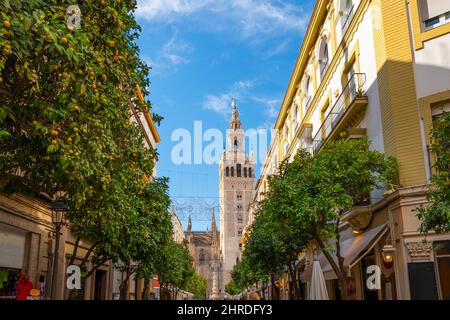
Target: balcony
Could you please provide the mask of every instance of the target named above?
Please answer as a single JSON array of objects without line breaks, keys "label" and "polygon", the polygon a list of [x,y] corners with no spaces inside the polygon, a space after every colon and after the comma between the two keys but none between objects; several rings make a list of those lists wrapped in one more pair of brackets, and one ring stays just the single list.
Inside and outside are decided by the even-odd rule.
[{"label": "balcony", "polygon": [[313,153],[316,154],[327,140],[335,138],[342,132],[358,124],[364,116],[366,108],[368,104],[368,100],[365,89],[366,77],[365,73],[355,73],[351,77],[338,98],[313,139]]}]

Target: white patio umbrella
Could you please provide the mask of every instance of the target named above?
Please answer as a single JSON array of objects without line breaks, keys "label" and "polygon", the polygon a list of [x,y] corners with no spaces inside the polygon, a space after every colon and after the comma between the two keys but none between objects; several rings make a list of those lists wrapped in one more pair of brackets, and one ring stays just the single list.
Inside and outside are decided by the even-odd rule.
[{"label": "white patio umbrella", "polygon": [[311,300],[329,300],[325,281],[321,267],[319,261],[314,261],[313,264],[312,274],[311,281],[309,296],[310,301]]}]

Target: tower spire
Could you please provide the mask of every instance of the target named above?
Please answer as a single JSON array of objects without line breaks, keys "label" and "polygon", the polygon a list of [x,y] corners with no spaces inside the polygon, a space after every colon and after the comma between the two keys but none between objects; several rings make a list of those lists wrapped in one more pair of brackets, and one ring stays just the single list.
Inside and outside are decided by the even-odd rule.
[{"label": "tower spire", "polygon": [[242,129],[242,126],[239,118],[239,114],[237,108],[237,103],[235,98],[233,98],[232,101],[231,105],[232,107],[232,116],[230,122],[230,129],[234,130],[241,129]]},{"label": "tower spire", "polygon": [[187,232],[191,232],[192,228],[192,226],[191,215],[189,215],[188,221]]},{"label": "tower spire", "polygon": [[217,231],[217,227],[216,223],[215,214],[214,207],[212,210],[211,228],[211,230],[213,233],[214,235]]}]

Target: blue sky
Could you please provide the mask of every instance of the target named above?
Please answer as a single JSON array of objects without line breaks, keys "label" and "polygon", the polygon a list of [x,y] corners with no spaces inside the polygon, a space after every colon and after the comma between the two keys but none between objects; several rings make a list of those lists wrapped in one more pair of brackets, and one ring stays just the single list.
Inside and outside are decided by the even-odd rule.
[{"label": "blue sky", "polygon": [[[195,164],[177,165],[171,161],[171,150],[178,143],[171,140],[172,131],[182,127],[193,133],[194,121],[202,121],[203,130],[216,127],[225,133],[231,113],[231,99],[236,97],[241,120],[245,129],[272,127],[285,92],[313,6],[315,1],[271,0],[138,0],[137,19],[143,30],[138,43],[141,49],[141,57],[153,68],[151,75],[150,99],[154,106],[153,111],[165,117],[158,130],[162,139],[158,149],[160,156],[157,175],[170,177],[170,195],[179,208],[192,203],[189,199],[206,198],[194,209],[193,230],[205,230],[210,223],[206,207],[215,205],[218,199],[218,165]],[[187,211],[180,210],[179,215],[186,228]],[[259,172],[257,162],[257,177]]]}]

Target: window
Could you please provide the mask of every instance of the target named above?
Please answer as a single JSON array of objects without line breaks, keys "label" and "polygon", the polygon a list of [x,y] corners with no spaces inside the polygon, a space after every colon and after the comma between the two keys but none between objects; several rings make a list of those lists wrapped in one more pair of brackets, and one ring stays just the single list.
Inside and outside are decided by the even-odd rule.
[{"label": "window", "polygon": [[247,177],[247,167],[244,167],[244,177]]},{"label": "window", "polygon": [[249,170],[249,175],[248,173],[249,177],[252,177],[252,169],[251,168],[247,169]]},{"label": "window", "polygon": [[234,140],[234,151],[237,151],[238,149],[238,141],[236,137]]},{"label": "window", "polygon": [[295,130],[297,130],[299,126],[300,122],[300,116],[298,108],[298,104],[296,103],[294,104],[293,117],[296,124],[295,126]]},{"label": "window", "polygon": [[203,265],[205,263],[206,257],[204,250],[205,249],[201,249],[199,255],[199,265]]},{"label": "window", "polygon": [[446,0],[419,0],[419,8],[421,19],[424,29],[426,30],[435,28],[447,23],[450,22],[450,1]]},{"label": "window", "polygon": [[438,24],[440,21],[439,17],[434,17],[436,18],[429,19],[424,21],[425,28],[431,28]]},{"label": "window", "polygon": [[326,70],[328,66],[329,62],[329,51],[328,47],[327,38],[328,37],[324,36],[320,45],[319,55],[320,63],[320,75],[322,76]]},{"label": "window", "polygon": [[243,214],[238,214],[237,221],[238,223],[242,223],[243,222],[242,215]]},{"label": "window", "polygon": [[237,164],[237,177],[241,177],[241,164]]},{"label": "window", "polygon": [[312,89],[311,78],[308,74],[305,79],[305,93],[306,91],[305,103],[304,108],[305,106],[305,111],[308,110],[310,104],[312,99]]},{"label": "window", "polygon": [[234,167],[231,167],[231,177],[234,177]]},{"label": "window", "polygon": [[229,175],[229,167],[226,167],[226,177],[230,176]]},{"label": "window", "polygon": [[331,132],[333,122],[332,115],[330,116],[329,117],[331,109],[329,103],[323,110],[323,114],[322,115],[324,124],[325,123],[324,127],[323,138],[325,139]]},{"label": "window", "polygon": [[242,236],[242,232],[243,228],[241,227],[239,227],[238,232],[238,236]]},{"label": "window", "polygon": [[351,0],[342,0],[343,3],[345,3],[343,10],[342,23],[342,30],[344,33],[350,23],[352,16],[353,18],[354,8],[353,1]]}]

